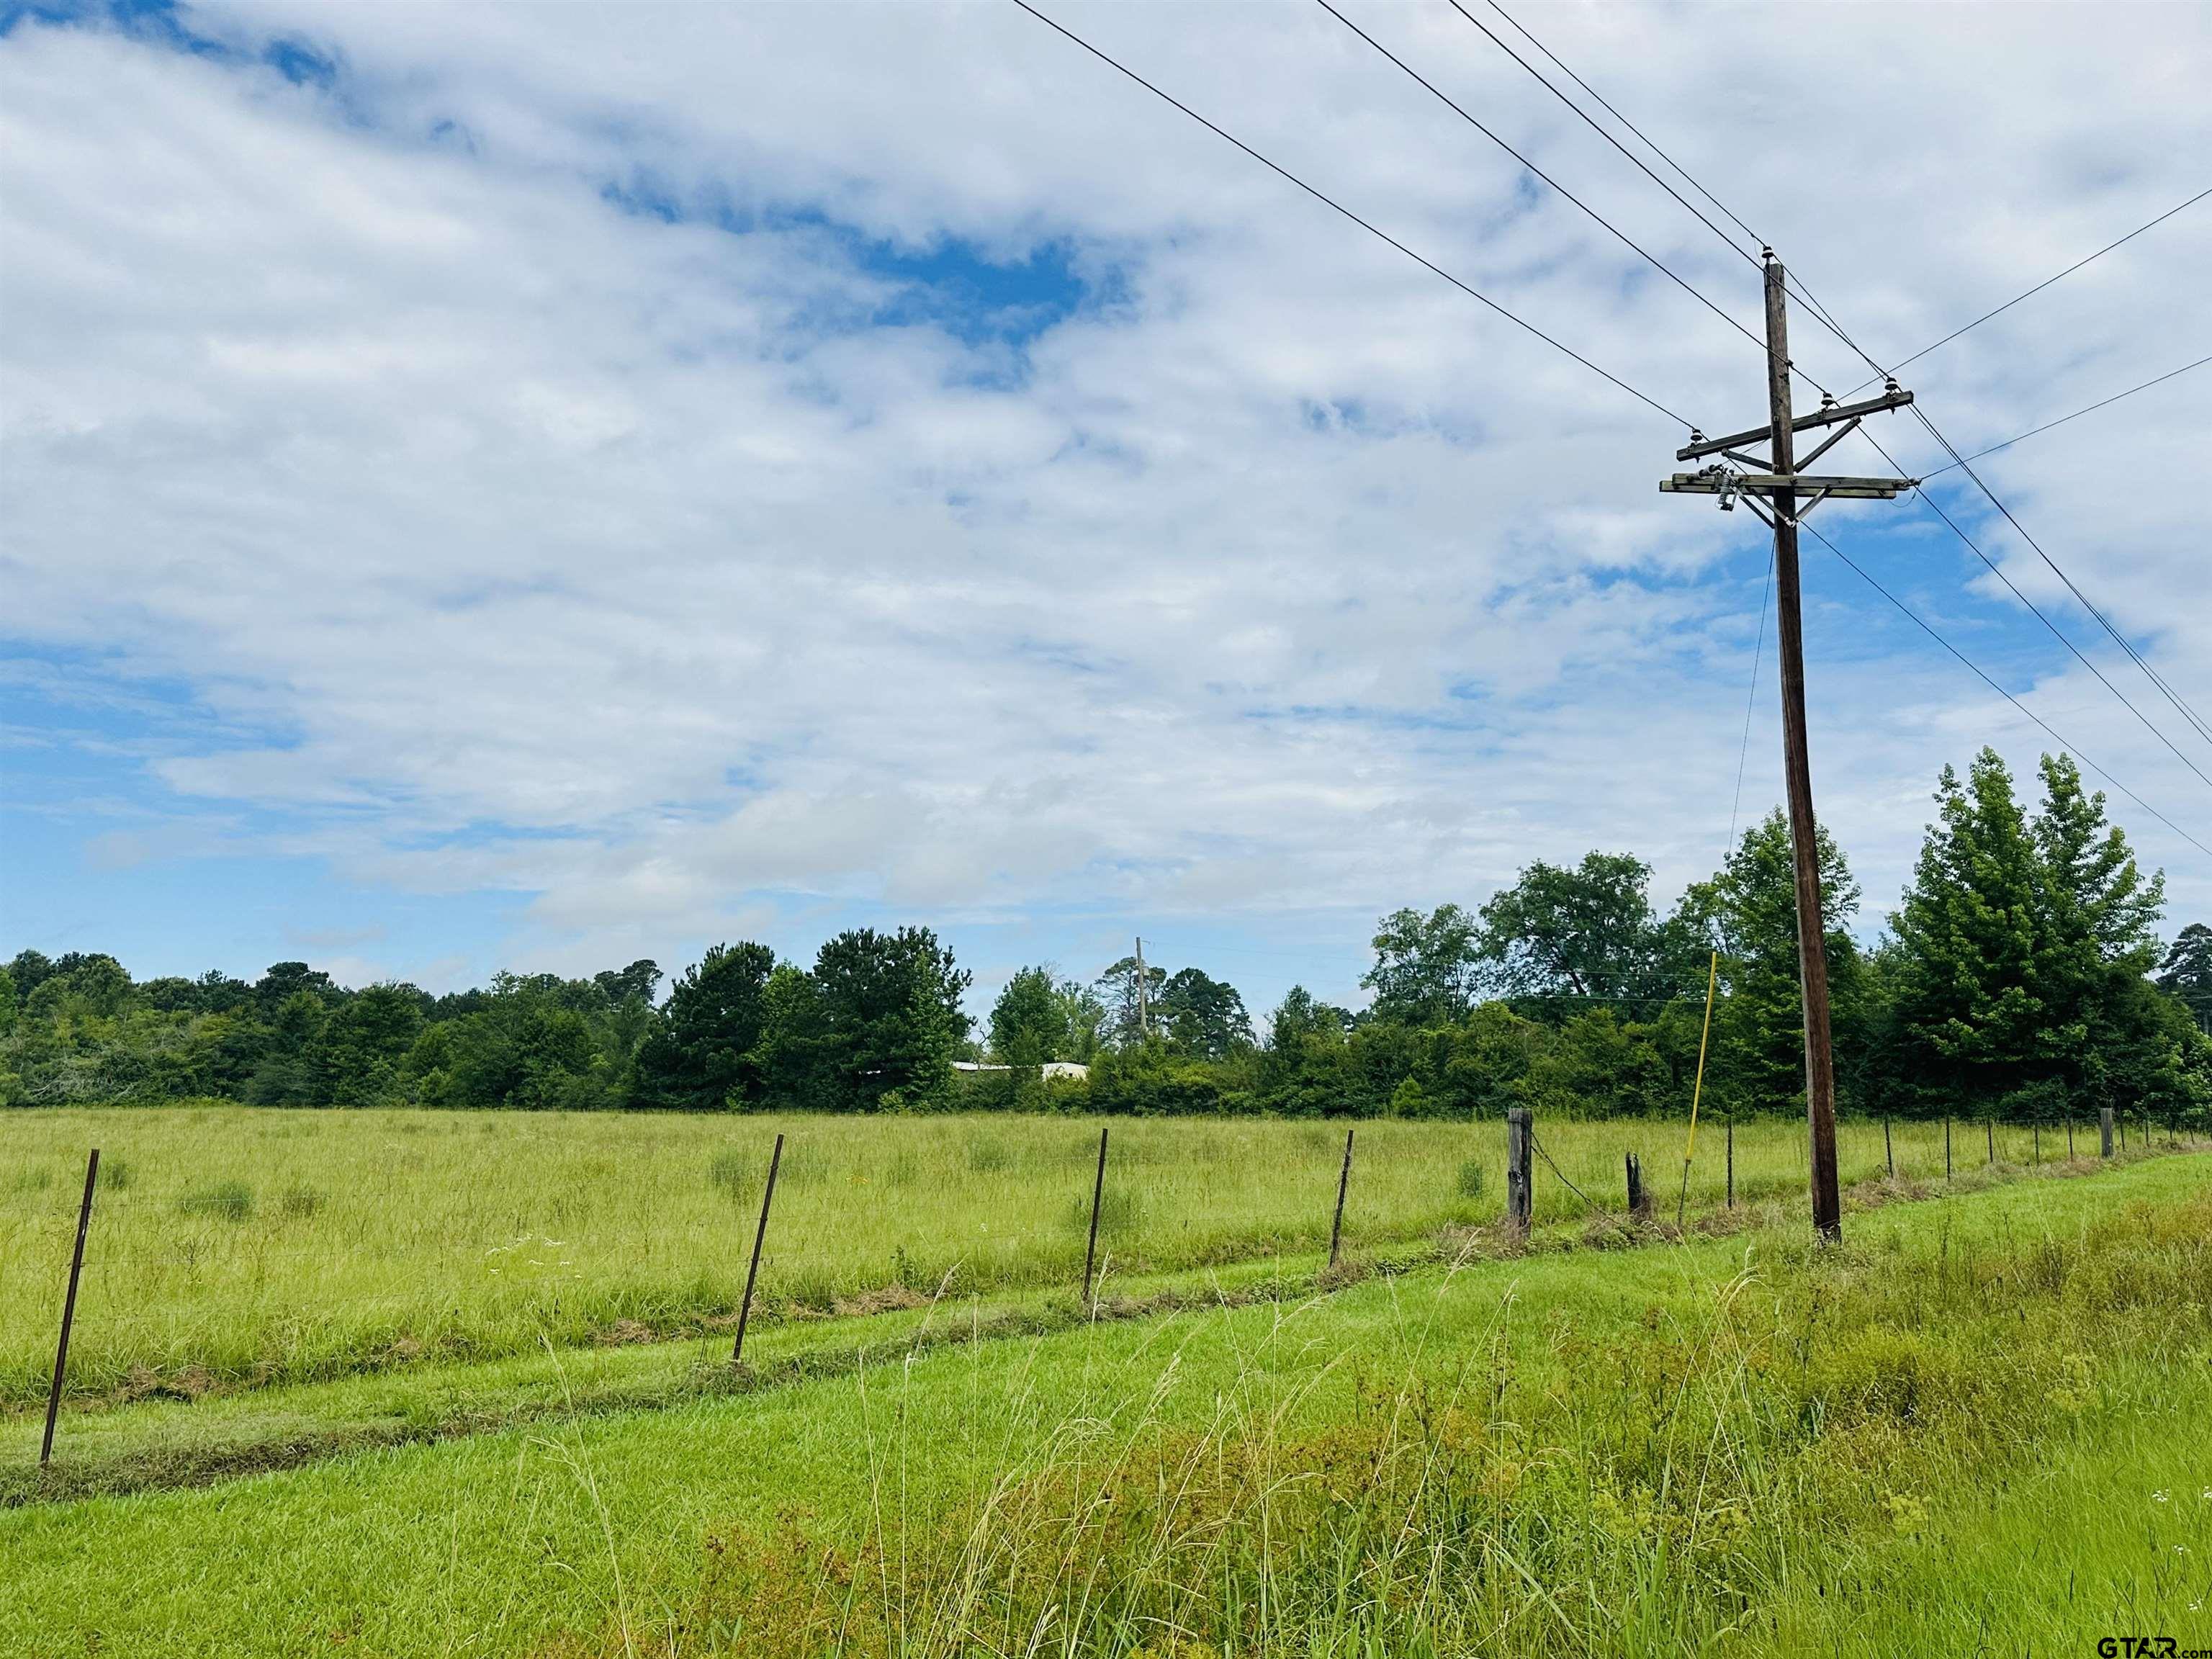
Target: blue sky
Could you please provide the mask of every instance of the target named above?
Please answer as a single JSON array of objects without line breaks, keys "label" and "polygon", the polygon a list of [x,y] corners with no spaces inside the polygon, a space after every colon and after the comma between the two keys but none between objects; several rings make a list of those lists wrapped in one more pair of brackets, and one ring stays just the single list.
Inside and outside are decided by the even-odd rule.
[{"label": "blue sky", "polygon": [[[15,9],[0,39],[11,185],[0,205],[4,612],[4,949],[111,949],[143,974],[307,958],[346,977],[461,985],[504,966],[577,972],[754,935],[801,959],[840,926],[931,921],[990,987],[1026,961],[1091,974],[1129,947],[1231,977],[1259,1010],[1294,981],[1351,1000],[1375,916],[1401,903],[1478,902],[1528,860],[1627,848],[1651,860],[1662,902],[1714,866],[1728,834],[1766,561],[1757,523],[1656,492],[1680,431],[1398,257],[1009,8],[337,7]],[[2086,17],[1920,9],[1928,47],[1900,65],[1865,8],[1730,15],[1782,60],[1820,66],[1789,118],[1823,134],[1820,192],[1753,141],[1775,116],[1757,84],[1713,86],[1695,11],[1593,8],[1549,14],[1547,42],[1750,216],[1874,350],[1901,356],[2202,187],[2207,26],[2180,8],[2137,12],[2150,46],[2127,58]],[[1758,418],[1757,352],[1316,13],[1069,7],[1069,23],[1626,380],[1718,427]],[[1993,742],[2026,774],[2045,738],[1815,544],[1805,556],[1817,792],[1868,890],[1870,932],[1909,870],[1936,768]],[[1982,464],[2014,511],[2186,698],[2212,707],[2212,629],[2185,500],[2117,482],[2202,465],[2212,395],[2190,376]],[[1978,448],[2203,354],[2209,207],[2183,215],[1907,373],[1951,437]],[[2040,715],[2202,841],[2211,794],[1917,504],[1823,508],[1827,533]],[[1391,5],[1363,18],[1741,320],[1755,320],[1757,276],[1443,9]],[[2212,754],[1954,472],[1938,498],[2143,711],[2209,772]],[[2212,909],[2203,854],[2116,799],[2185,921]],[[1778,793],[1770,630],[1740,816]],[[1798,360],[1839,389],[1863,375],[1801,317]],[[1926,434],[1893,417],[1880,435],[1910,467],[1936,465]],[[1834,464],[1884,470],[1856,440]]]}]

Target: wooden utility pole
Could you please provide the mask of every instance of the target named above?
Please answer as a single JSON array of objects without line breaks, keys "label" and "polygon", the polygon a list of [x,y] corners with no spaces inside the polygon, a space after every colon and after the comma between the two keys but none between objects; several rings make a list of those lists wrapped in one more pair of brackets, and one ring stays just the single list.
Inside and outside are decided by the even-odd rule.
[{"label": "wooden utility pole", "polygon": [[[1810,1149],[1811,1206],[1815,1230],[1825,1241],[1841,1238],[1840,1205],[1834,1122],[1834,1072],[1816,827],[1808,754],[1801,608],[1799,542],[1796,490],[1783,487],[1773,493],[1776,599],[1786,793],[1793,841]],[[1772,472],[1794,477],[1794,438],[1784,267],[1770,258],[1764,270]]]},{"label": "wooden utility pole", "polygon": [[[1770,418],[1767,425],[1709,441],[1697,432],[1676,458],[1726,457],[1697,474],[1677,474],[1660,483],[1662,492],[1715,494],[1726,511],[1740,498],[1772,527],[1786,796],[1792,835],[1806,1066],[1811,1206],[1816,1234],[1826,1243],[1841,1239],[1840,1205],[1834,1122],[1834,1072],[1817,838],[1807,732],[1798,534],[1801,521],[1826,499],[1893,499],[1917,480],[1801,474],[1793,448],[1796,433],[1832,425],[1840,427],[1805,459],[1809,465],[1856,428],[1865,415],[1902,407],[1912,400],[1891,380],[1880,398],[1846,406],[1826,398],[1816,414],[1797,417],[1792,409],[1784,270],[1770,249],[1765,251],[1764,274]],[[1764,459],[1743,451],[1763,441],[1771,452]]]}]

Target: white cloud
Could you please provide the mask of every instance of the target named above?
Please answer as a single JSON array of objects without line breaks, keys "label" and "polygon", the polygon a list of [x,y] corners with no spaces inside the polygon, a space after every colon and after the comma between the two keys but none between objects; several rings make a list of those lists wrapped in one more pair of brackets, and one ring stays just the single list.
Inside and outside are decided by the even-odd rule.
[{"label": "white cloud", "polygon": [[[524,924],[586,957],[757,916],[775,893],[879,902],[904,914],[1010,917],[1049,906],[1261,916],[1472,896],[1530,857],[1635,846],[1674,884],[1711,865],[1732,792],[1760,554],[1743,527],[1652,490],[1680,437],[1656,417],[1362,234],[1012,9],[316,6],[187,14],[234,42],[296,35],[342,65],[335,92],[97,30],[21,24],[0,45],[9,626],[32,642],[98,648],[125,674],[178,677],[248,744],[160,758],[180,817],[251,805],[294,815],[285,839],[374,884],[534,894]],[[1714,19],[1673,9],[1547,9],[1550,43],[1769,233],[1874,350],[1915,347],[2200,186],[2208,26],[2186,9],[2021,14],[1926,8],[1731,10],[1717,60]],[[1522,190],[1509,163],[1321,12],[1082,7],[1069,22],[1633,383],[1706,422],[1757,415],[1756,353],[1560,201]],[[2189,475],[2212,427],[2212,385],[2185,381],[1986,463],[1990,478],[2199,708],[2212,707],[2212,632],[2185,492],[2127,481]],[[2212,250],[2212,211],[2179,218],[1911,373],[1961,444],[1993,441],[2181,361],[2203,326],[2193,270]],[[1821,801],[1881,904],[1903,878],[1935,766],[1990,737],[2024,763],[2042,740],[1954,665],[1903,648],[1878,598],[1814,608]],[[1754,276],[1448,10],[1378,8],[1361,18],[1747,323]],[[951,236],[1014,259],[1056,238],[1114,296],[1014,351],[924,322],[868,325],[897,284],[855,253],[855,234],[922,253]],[[2053,723],[2191,826],[2202,787],[2080,672],[2040,655]],[[1909,586],[1972,647],[2027,661],[1973,618],[1948,538],[1923,538]],[[1841,389],[1852,362],[1800,318],[1798,357]],[[622,211],[612,184],[751,229]],[[1770,685],[1747,810],[1773,796]],[[1991,534],[2024,588],[2051,596],[2032,553]],[[2141,838],[2178,867],[2189,850],[2135,814]],[[1899,455],[1927,466],[1928,441],[1892,421]],[[2176,895],[2212,902],[2201,862]]]}]

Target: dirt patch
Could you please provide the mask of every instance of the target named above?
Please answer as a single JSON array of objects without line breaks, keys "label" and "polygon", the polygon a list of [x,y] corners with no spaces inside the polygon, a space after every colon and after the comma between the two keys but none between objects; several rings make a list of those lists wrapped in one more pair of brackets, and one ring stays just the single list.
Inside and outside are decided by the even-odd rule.
[{"label": "dirt patch", "polygon": [[848,1297],[838,1297],[832,1305],[835,1317],[869,1316],[888,1312],[915,1310],[928,1305],[933,1298],[910,1286],[899,1283],[894,1283]]}]

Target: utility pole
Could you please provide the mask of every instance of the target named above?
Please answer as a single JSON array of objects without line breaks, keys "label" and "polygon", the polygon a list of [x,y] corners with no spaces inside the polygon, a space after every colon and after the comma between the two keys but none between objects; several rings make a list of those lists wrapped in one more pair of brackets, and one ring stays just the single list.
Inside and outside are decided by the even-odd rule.
[{"label": "utility pole", "polygon": [[1135,975],[1140,1041],[1149,1041],[1148,1016],[1148,1000],[1146,967],[1142,952],[1142,937],[1137,936],[1135,942]]},{"label": "utility pole", "polygon": [[[1740,498],[1772,527],[1786,793],[1792,836],[1804,1038],[1812,1214],[1816,1233],[1826,1243],[1841,1239],[1840,1206],[1834,1123],[1834,1072],[1817,839],[1807,734],[1798,538],[1799,524],[1826,499],[1893,499],[1917,480],[1806,475],[1793,453],[1796,432],[1839,426],[1805,459],[1808,465],[1859,426],[1864,415],[1901,408],[1913,400],[1890,379],[1881,397],[1845,407],[1826,397],[1817,414],[1796,417],[1792,407],[1784,266],[1765,249],[1764,272],[1770,420],[1767,425],[1711,441],[1695,431],[1677,459],[1726,457],[1696,474],[1678,474],[1661,482],[1662,492],[1715,494],[1726,511]],[[1743,451],[1763,441],[1771,452],[1765,459]]]}]

